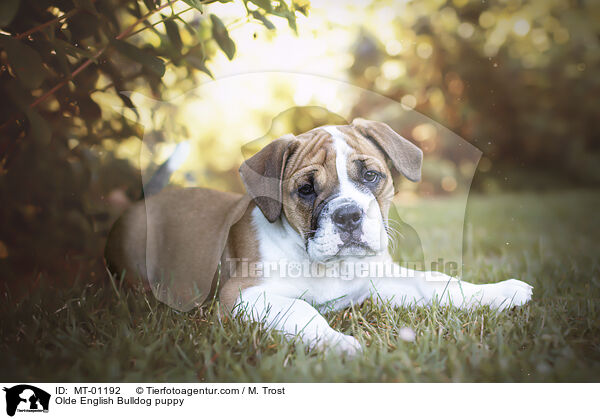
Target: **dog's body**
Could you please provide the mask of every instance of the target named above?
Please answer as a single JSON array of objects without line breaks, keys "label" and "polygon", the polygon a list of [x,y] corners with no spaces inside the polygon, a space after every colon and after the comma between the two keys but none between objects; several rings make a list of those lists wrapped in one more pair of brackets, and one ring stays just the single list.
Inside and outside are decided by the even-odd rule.
[{"label": "dog's body", "polygon": [[190,308],[180,301],[191,301],[195,306],[217,293],[226,311],[240,314],[250,321],[259,321],[290,336],[300,336],[308,345],[329,346],[350,354],[361,348],[355,339],[332,329],[317,310],[334,310],[360,303],[370,296],[394,306],[426,305],[434,301],[461,306],[484,304],[502,309],[524,304],[531,298],[532,288],[524,282],[511,280],[485,285],[475,285],[437,273],[414,271],[394,264],[388,252],[388,211],[394,192],[392,173],[399,172],[412,181],[419,181],[422,153],[418,148],[382,123],[355,119],[351,125],[318,128],[296,137],[289,136],[275,141],[245,162],[240,171],[249,195],[236,195],[201,189],[186,189],[165,191],[132,208],[113,229],[107,247],[107,260],[115,272],[124,270],[147,279],[157,297],[176,306]]}]

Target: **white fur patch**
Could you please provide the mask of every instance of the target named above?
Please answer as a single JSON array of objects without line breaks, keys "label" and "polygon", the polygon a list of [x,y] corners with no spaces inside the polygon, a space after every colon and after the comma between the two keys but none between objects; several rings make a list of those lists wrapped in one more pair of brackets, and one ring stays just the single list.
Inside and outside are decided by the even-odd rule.
[{"label": "white fur patch", "polygon": [[[255,228],[261,263],[265,271],[257,285],[244,289],[236,302],[235,312],[242,314],[245,319],[263,322],[268,327],[279,331],[289,337],[299,336],[303,342],[312,347],[328,347],[347,354],[354,354],[362,349],[355,337],[345,335],[331,328],[315,306],[321,311],[336,310],[355,304],[359,304],[371,295],[376,303],[389,303],[395,307],[427,305],[435,301],[443,305],[469,307],[481,304],[500,309],[523,305],[531,299],[532,287],[525,283],[514,279],[495,284],[477,285],[458,280],[439,273],[413,271],[409,269],[400,269],[401,277],[370,276],[345,278],[337,270],[332,277],[311,276],[305,269],[300,276],[290,276],[290,267],[306,264],[310,267],[325,266],[334,262],[321,263],[320,258],[337,249],[341,240],[330,219],[326,218],[305,250],[303,238],[291,226],[284,215],[274,223],[269,223],[257,206],[252,212],[252,223]],[[342,263],[370,262],[393,263],[387,249],[387,240],[378,203],[372,195],[358,189],[348,177],[347,164],[351,150],[336,127],[325,127],[334,138],[334,146],[336,150],[336,169],[340,182],[341,202],[355,201],[365,212],[362,240],[376,248],[377,243],[381,251],[379,255],[358,259],[349,255],[341,255]],[[400,338],[411,342],[418,338],[411,329],[400,329]],[[328,205],[329,211],[336,205]],[[266,273],[268,265],[273,269]]]},{"label": "white fur patch", "polygon": [[[324,260],[338,253],[339,246],[343,244],[339,232],[331,219],[331,214],[341,205],[351,202],[356,203],[361,209],[364,215],[361,228],[362,232],[360,240],[367,245],[374,251],[378,253],[384,252],[387,248],[387,237],[380,208],[378,202],[370,191],[360,190],[348,176],[348,159],[352,152],[340,131],[334,126],[323,127],[333,137],[336,156],[336,170],[339,183],[340,195],[328,204],[321,215],[322,220],[318,230],[310,241],[308,250],[311,260]],[[353,256],[354,249],[350,249],[347,254],[342,252],[342,256]]]}]

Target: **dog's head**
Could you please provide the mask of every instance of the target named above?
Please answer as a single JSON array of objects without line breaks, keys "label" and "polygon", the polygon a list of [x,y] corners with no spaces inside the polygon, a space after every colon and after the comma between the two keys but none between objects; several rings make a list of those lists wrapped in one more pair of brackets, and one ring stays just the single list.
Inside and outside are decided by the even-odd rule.
[{"label": "dog's head", "polygon": [[379,254],[387,249],[387,213],[394,193],[393,178],[396,171],[413,181],[419,181],[422,161],[422,151],[383,123],[356,119],[350,125],[320,127],[298,136],[289,135],[274,141],[244,163],[239,169],[249,194],[268,220],[273,223],[283,217],[302,238],[310,260],[324,262],[332,259],[352,256],[357,257]]}]

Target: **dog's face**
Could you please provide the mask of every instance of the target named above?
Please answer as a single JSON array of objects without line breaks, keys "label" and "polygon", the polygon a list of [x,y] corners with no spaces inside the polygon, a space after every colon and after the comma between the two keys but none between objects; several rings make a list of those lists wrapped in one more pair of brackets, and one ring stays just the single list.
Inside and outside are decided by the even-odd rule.
[{"label": "dog's face", "polygon": [[315,129],[297,137],[297,142],[287,161],[283,179],[283,213],[289,223],[301,236],[311,261],[325,261],[339,257],[353,256],[358,257],[377,254],[387,249],[386,221],[389,205],[394,193],[392,174],[386,163],[384,153],[377,149],[376,145],[349,126],[334,126]]},{"label": "dog's face", "polygon": [[319,127],[296,137],[291,136],[275,141],[247,161],[240,170],[248,191],[269,221],[273,222],[283,216],[300,236],[311,261],[324,262],[338,258],[375,255],[386,251],[388,242],[386,230],[387,214],[394,192],[392,173],[385,160],[391,161],[393,168],[412,180],[419,179],[422,154],[418,148],[382,123],[355,119],[351,125]]}]

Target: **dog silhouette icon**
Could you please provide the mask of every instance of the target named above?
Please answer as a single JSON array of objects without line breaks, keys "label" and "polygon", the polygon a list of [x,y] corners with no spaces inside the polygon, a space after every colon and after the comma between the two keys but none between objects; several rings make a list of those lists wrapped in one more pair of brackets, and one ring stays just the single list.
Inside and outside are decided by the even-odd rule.
[{"label": "dog silhouette icon", "polygon": [[8,416],[14,416],[19,406],[21,410],[40,410],[40,404],[42,411],[49,411],[49,403],[51,395],[45,391],[32,385],[21,384],[10,388],[3,387],[3,389],[6,393],[6,411]]}]

